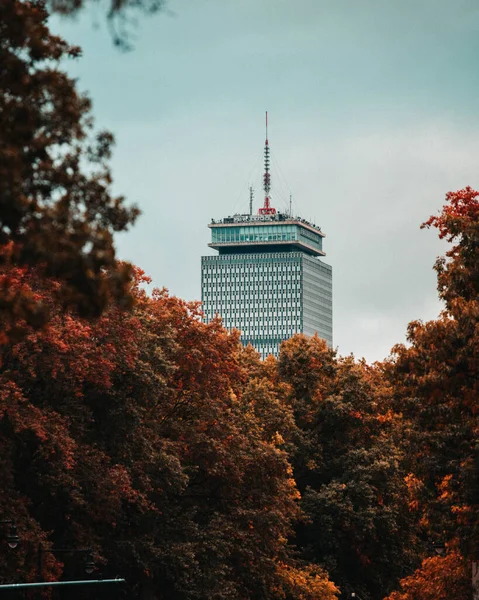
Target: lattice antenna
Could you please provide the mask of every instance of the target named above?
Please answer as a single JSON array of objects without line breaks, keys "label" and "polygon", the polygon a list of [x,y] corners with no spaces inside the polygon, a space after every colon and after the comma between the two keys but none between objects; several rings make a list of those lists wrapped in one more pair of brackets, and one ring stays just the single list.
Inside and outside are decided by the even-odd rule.
[{"label": "lattice antenna", "polygon": [[270,151],[268,137],[268,114],[266,111],[266,135],[264,153],[264,166],[263,187],[265,196],[264,201],[264,206],[258,210],[258,214],[276,214],[276,209],[271,206],[270,197],[270,189],[271,185],[270,176]]},{"label": "lattice antenna", "polygon": [[250,186],[249,191],[250,194],[249,199],[250,203],[249,204],[249,213],[251,217],[253,213],[253,204],[254,194],[254,190],[252,186]]},{"label": "lattice antenna", "polygon": [[266,111],[266,133],[264,153],[264,185],[265,201],[269,200],[270,186],[270,171],[269,173],[270,165],[270,153],[268,135],[268,114]]}]

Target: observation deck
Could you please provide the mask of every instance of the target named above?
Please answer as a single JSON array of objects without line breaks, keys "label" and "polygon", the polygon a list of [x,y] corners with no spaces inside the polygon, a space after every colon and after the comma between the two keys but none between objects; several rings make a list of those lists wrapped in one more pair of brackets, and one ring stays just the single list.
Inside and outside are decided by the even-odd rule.
[{"label": "observation deck", "polygon": [[292,216],[286,213],[275,212],[274,214],[238,214],[218,220],[212,219],[208,226],[212,231],[212,241],[207,245],[217,250],[221,254],[229,254],[252,253],[300,251],[312,256],[325,256],[322,247],[322,239],[326,237],[319,227],[301,218]]}]

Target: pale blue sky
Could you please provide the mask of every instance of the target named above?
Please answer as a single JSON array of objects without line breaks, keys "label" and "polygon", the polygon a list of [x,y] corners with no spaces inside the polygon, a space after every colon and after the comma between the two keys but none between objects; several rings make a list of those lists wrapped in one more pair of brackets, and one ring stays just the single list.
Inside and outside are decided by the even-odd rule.
[{"label": "pale blue sky", "polygon": [[116,240],[120,256],[142,266],[153,278],[154,284],[187,299],[200,299],[200,256],[209,252],[209,220],[248,209],[248,183],[255,183],[260,204],[261,155],[264,139],[264,110],[270,114],[270,142],[275,163],[272,174],[272,194],[278,208],[283,209],[291,190],[296,212],[320,225],[325,233],[326,262],[333,266],[334,342],[342,355],[352,352],[369,360],[384,359],[393,344],[403,340],[409,320],[433,318],[441,308],[436,299],[433,259],[445,249],[432,232],[419,231],[419,224],[442,206],[446,191],[468,185],[479,187],[478,165],[479,149],[479,6],[475,0],[295,0],[169,0],[167,13],[140,19],[134,33],[135,50],[125,54],[114,48],[100,9],[86,11],[76,22],[52,20],[53,29],[84,48],[84,57],[69,67],[92,98],[98,127],[111,129],[118,141],[113,160],[115,190],[139,205],[143,213],[134,229]]}]

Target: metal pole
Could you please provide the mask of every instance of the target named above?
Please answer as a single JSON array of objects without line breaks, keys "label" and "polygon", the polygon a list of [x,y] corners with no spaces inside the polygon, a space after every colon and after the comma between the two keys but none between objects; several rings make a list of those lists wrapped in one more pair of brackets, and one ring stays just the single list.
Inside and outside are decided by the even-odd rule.
[{"label": "metal pole", "polygon": [[61,581],[28,583],[8,584],[0,584],[0,590],[7,589],[22,589],[44,587],[50,587],[79,585],[98,584],[121,583],[125,583],[125,579],[121,578],[114,578],[116,579],[94,580]]},{"label": "metal pole", "polygon": [[42,574],[42,545],[40,542],[38,546],[37,561],[37,580],[41,582]]}]

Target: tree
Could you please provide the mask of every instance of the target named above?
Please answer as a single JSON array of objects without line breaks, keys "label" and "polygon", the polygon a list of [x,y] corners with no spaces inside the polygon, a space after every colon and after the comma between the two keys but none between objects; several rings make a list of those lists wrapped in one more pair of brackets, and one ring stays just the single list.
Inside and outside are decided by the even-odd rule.
[{"label": "tree", "polygon": [[456,192],[449,192],[446,196],[446,202],[439,216],[433,216],[421,226],[428,228],[432,226],[439,230],[439,237],[450,242],[456,242],[446,254],[447,259],[442,257],[438,258],[435,264],[435,269],[438,275],[438,289],[440,297],[445,301],[448,310],[454,310],[454,300],[477,301],[479,290],[479,267],[477,259],[479,248],[479,192],[467,187]]},{"label": "tree", "polygon": [[428,558],[423,561],[421,567],[411,575],[400,581],[401,591],[394,591],[386,600],[451,600],[470,600],[472,593],[470,573],[464,558],[456,551],[452,551],[444,557],[438,557]]},{"label": "tree", "polygon": [[390,366],[390,379],[396,390],[397,402],[409,424],[408,440],[411,450],[411,469],[420,485],[419,503],[425,535],[459,545],[465,558],[470,560],[477,556],[479,536],[479,448],[477,441],[479,434],[479,363],[477,357],[479,337],[479,193],[469,188],[447,194],[445,204],[440,215],[431,217],[423,226],[438,228],[440,236],[453,244],[444,257],[436,261],[439,294],[445,303],[445,309],[438,319],[426,323],[414,322],[409,325],[408,336],[409,346],[399,345],[394,348],[394,359]]},{"label": "tree", "polygon": [[41,279],[53,278],[58,284],[49,291],[67,307],[75,308],[82,316],[99,316],[112,300],[126,306],[133,300],[126,293],[132,268],[116,262],[112,234],[127,229],[138,213],[137,208],[126,208],[122,198],[111,195],[111,177],[108,165],[113,141],[112,135],[104,131],[94,136],[89,99],[77,92],[74,81],[59,68],[60,61],[69,57],[78,57],[81,51],[50,33],[47,26],[48,13],[42,0],[6,0],[0,4],[0,175],[0,330],[3,344],[8,336],[20,333],[24,322],[38,327],[48,319],[46,307],[33,289],[27,294],[28,267],[34,266]]},{"label": "tree", "polygon": [[[23,546],[0,565],[2,579],[33,580],[36,568],[35,547],[40,539],[45,546],[90,547],[105,576],[121,574],[128,580],[125,597],[148,591],[158,598],[232,600],[236,599],[293,600],[312,598],[323,589],[325,600],[334,600],[337,590],[321,570],[312,570],[294,558],[288,542],[294,520],[299,516],[298,494],[278,429],[286,433],[291,424],[280,412],[275,394],[267,380],[247,382],[248,375],[239,362],[238,335],[226,332],[218,319],[208,324],[201,323],[198,303],[186,303],[157,290],[150,299],[141,288],[147,280],[138,269],[129,292],[135,297],[135,308],[129,313],[112,307],[95,323],[64,312],[44,282],[40,299],[50,306],[51,320],[42,331],[31,330],[19,340],[4,346],[0,371],[0,493],[0,515],[16,519]],[[43,562],[44,578],[61,576],[62,566],[53,555]],[[31,289],[39,289],[39,276],[31,269],[26,279]],[[64,575],[76,576],[74,564],[65,564]],[[95,598],[102,590],[91,589],[88,598]],[[84,598],[86,593],[79,589],[72,597]]]},{"label": "tree", "polygon": [[402,452],[395,444],[396,417],[390,413],[388,398],[390,391],[380,369],[367,366],[364,362],[356,362],[353,357],[336,358],[323,341],[296,336],[282,344],[278,368],[283,379],[292,386],[290,401],[301,434],[292,457],[295,478],[302,497],[301,507],[307,518],[296,527],[296,540],[304,558],[325,568],[344,594],[354,591],[364,598],[380,599],[394,587],[398,579],[405,574],[405,565],[414,561],[416,556],[413,525],[407,507],[407,487],[401,466]]},{"label": "tree", "polygon": [[[132,49],[131,34],[137,24],[137,15],[141,14],[150,16],[165,9],[166,4],[165,0],[107,0],[101,4],[106,8],[104,12],[109,31],[114,44],[123,51],[127,51]],[[45,0],[52,13],[56,13],[68,17],[75,16],[83,10],[88,10],[91,6],[100,4],[97,0]]]},{"label": "tree", "polygon": [[[164,8],[165,0],[109,0],[106,4],[108,7],[107,14],[110,18],[116,15],[124,13],[130,10],[140,10],[147,14],[152,14]],[[92,3],[92,0],[49,0],[49,4],[52,11],[67,15],[75,14]]]}]

